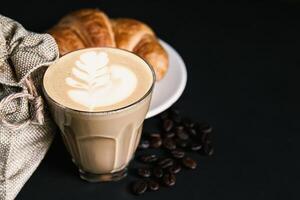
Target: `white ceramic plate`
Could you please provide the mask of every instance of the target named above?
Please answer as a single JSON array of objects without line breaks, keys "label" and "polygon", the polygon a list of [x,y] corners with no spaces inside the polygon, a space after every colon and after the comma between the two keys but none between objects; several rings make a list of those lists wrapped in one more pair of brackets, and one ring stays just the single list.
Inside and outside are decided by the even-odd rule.
[{"label": "white ceramic plate", "polygon": [[164,41],[160,40],[161,45],[164,47],[168,54],[169,58],[169,67],[167,72],[164,78],[156,83],[154,89],[152,98],[149,110],[147,114],[146,119],[152,117],[162,112],[167,109],[177,101],[182,94],[186,85],[187,79],[187,73],[185,64],[183,60],[176,50]]}]

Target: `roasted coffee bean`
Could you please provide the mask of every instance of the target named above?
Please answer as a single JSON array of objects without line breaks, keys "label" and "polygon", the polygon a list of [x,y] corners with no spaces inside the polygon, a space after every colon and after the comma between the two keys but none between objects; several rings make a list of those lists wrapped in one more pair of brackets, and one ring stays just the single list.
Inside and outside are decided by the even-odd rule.
[{"label": "roasted coffee bean", "polygon": [[169,167],[173,165],[174,161],[172,158],[164,158],[160,159],[157,163],[158,165],[164,169],[165,168]]},{"label": "roasted coffee bean", "polygon": [[176,181],[176,178],[174,174],[170,173],[166,173],[163,177],[163,181],[164,185],[169,187],[175,185]]},{"label": "roasted coffee bean", "polygon": [[145,149],[149,148],[150,144],[149,140],[143,139],[141,139],[141,140],[138,147],[140,149]]},{"label": "roasted coffee bean", "polygon": [[144,177],[146,178],[151,176],[151,170],[148,168],[138,168],[138,172],[137,170],[139,176]]},{"label": "roasted coffee bean", "polygon": [[182,164],[187,168],[191,169],[195,169],[197,166],[197,165],[196,161],[189,157],[184,157],[182,160]]},{"label": "roasted coffee bean", "polygon": [[157,178],[161,178],[163,175],[163,169],[161,167],[157,166],[155,167],[154,167],[152,172],[153,176]]},{"label": "roasted coffee bean", "polygon": [[181,165],[180,165],[178,163],[174,164],[174,165],[169,167],[168,170],[170,173],[176,174],[180,172],[182,168]]},{"label": "roasted coffee bean", "polygon": [[198,150],[202,149],[202,145],[198,143],[195,142],[190,145],[190,149],[193,151],[200,151]]},{"label": "roasted coffee bean", "polygon": [[176,135],[179,139],[184,140],[188,140],[189,139],[189,135],[184,131],[178,131],[180,132],[176,132]]},{"label": "roasted coffee bean", "polygon": [[145,163],[152,163],[157,161],[158,160],[158,156],[154,154],[151,154],[147,155],[142,155],[140,158],[141,161]]},{"label": "roasted coffee bean", "polygon": [[173,127],[174,124],[172,120],[168,119],[166,119],[165,121],[164,119],[163,125],[163,129],[165,132],[169,132]]},{"label": "roasted coffee bean", "polygon": [[166,149],[171,150],[172,150],[176,149],[176,145],[175,141],[171,138],[165,138],[163,141],[163,145]]},{"label": "roasted coffee bean", "polygon": [[197,135],[197,131],[193,128],[189,128],[188,131],[189,135],[193,136],[191,137],[196,137]]},{"label": "roasted coffee bean", "polygon": [[205,144],[204,145],[203,150],[204,154],[208,156],[212,156],[214,153],[214,149],[211,143],[207,143]]},{"label": "roasted coffee bean", "polygon": [[166,132],[162,135],[166,138],[173,138],[175,135],[175,133],[173,132]]},{"label": "roasted coffee bean", "polygon": [[199,131],[203,133],[208,133],[212,132],[212,128],[208,123],[204,122],[199,122],[201,123],[197,123],[196,126],[196,127],[198,130]]},{"label": "roasted coffee bean", "polygon": [[[212,143],[212,128],[208,123],[204,122],[196,123],[189,118],[182,118],[182,117],[177,109],[172,108],[160,114],[162,128],[161,132],[146,134],[141,140],[138,147],[139,149],[156,148],[161,148],[154,150],[152,149],[147,151],[153,151],[158,152],[158,155],[154,154],[142,155],[140,159],[146,166],[137,169],[137,174],[145,179],[137,181],[133,184],[132,190],[135,195],[143,194],[146,190],[151,191],[159,190],[162,184],[166,186],[173,186],[176,182],[175,174],[179,173],[183,167],[190,169],[194,169],[197,168],[197,161],[187,156],[185,151],[189,152],[192,151],[196,151],[203,155],[210,156],[214,155],[214,149]],[[169,154],[169,157],[159,158],[160,153],[164,153]]]},{"label": "roasted coffee bean", "polygon": [[150,138],[150,146],[153,148],[158,148],[162,145],[162,141],[161,137],[154,137]]},{"label": "roasted coffee bean", "polygon": [[183,150],[179,149],[174,149],[176,150],[172,150],[171,153],[174,158],[179,159],[184,157],[185,156],[185,152]]},{"label": "roasted coffee bean", "polygon": [[155,138],[161,138],[161,134],[159,133],[152,133],[150,134],[149,135],[150,139]]},{"label": "roasted coffee bean", "polygon": [[157,181],[153,180],[149,180],[148,183],[148,189],[152,191],[157,191],[159,188],[159,183]]},{"label": "roasted coffee bean", "polygon": [[193,128],[195,125],[195,123],[188,118],[185,118],[182,123],[183,123],[183,125],[187,128]]},{"label": "roasted coffee bean", "polygon": [[185,130],[184,126],[176,126],[174,129],[175,134],[177,134],[179,132],[183,132]]},{"label": "roasted coffee bean", "polygon": [[187,140],[189,137],[187,133],[185,132],[185,128],[182,126],[178,126],[176,127],[175,127],[174,131],[177,137],[182,140]]},{"label": "roasted coffee bean", "polygon": [[146,181],[142,180],[138,180],[134,182],[132,186],[132,192],[136,195],[140,195],[146,192],[147,188],[147,184],[148,185]]},{"label": "roasted coffee bean", "polygon": [[211,143],[212,137],[212,133],[210,132],[204,132],[206,133],[202,133],[201,137],[201,141],[203,144],[207,143]]},{"label": "roasted coffee bean", "polygon": [[176,138],[176,145],[182,148],[186,148],[188,145],[188,141],[187,140],[183,140]]},{"label": "roasted coffee bean", "polygon": [[188,126],[190,128],[194,128],[195,126],[195,122],[191,121]]}]

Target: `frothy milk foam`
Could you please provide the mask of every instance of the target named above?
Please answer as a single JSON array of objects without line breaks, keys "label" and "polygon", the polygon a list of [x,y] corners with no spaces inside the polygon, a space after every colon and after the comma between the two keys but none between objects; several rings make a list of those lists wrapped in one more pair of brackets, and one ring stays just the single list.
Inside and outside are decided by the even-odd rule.
[{"label": "frothy milk foam", "polygon": [[53,100],[67,107],[78,110],[87,111],[104,111],[116,109],[130,104],[136,101],[144,95],[150,89],[152,78],[151,70],[144,67],[140,67],[141,64],[145,65],[141,59],[138,59],[134,56],[130,57],[128,53],[117,51],[114,49],[106,48],[101,50],[93,49],[88,49],[79,51],[63,57],[56,63],[51,66],[46,72],[44,78],[44,86],[47,93]]}]

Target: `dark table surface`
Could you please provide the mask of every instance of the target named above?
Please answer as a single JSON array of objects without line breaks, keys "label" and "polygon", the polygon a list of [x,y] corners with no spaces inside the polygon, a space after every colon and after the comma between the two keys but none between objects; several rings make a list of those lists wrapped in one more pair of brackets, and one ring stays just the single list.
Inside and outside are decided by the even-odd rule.
[{"label": "dark table surface", "polygon": [[[140,1],[90,0],[12,1],[1,2],[0,13],[17,20],[30,30],[42,32],[57,22],[60,17],[72,10],[85,7],[97,7],[104,10],[112,17],[132,17],[144,21],[153,27],[159,37],[171,44],[182,56],[186,63],[188,71],[188,82],[184,93],[176,104],[181,110],[183,114],[197,120],[206,119],[215,127],[215,155],[211,158],[195,156],[199,163],[197,171],[188,171],[179,175],[176,186],[171,189],[163,189],[158,192],[147,193],[141,197],[136,197],[128,193],[128,184],[135,178],[131,176],[119,182],[90,184],[79,179],[76,168],[72,163],[58,134],[52,146],[41,164],[20,192],[17,199],[23,200],[84,199],[161,199],[165,198],[182,199],[299,199],[299,191],[292,189],[299,186],[299,180],[296,175],[299,168],[299,157],[296,153],[296,141],[299,141],[299,82],[299,47],[300,37],[299,20],[300,4],[295,1],[287,3],[215,4],[201,2],[196,5],[195,1]],[[146,120],[145,130],[151,130],[155,127],[156,119]]]}]

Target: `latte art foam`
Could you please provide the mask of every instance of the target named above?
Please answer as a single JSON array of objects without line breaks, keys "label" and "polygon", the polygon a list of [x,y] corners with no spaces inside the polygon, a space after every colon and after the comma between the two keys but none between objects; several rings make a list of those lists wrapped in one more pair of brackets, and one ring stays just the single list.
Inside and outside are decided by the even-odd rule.
[{"label": "latte art foam", "polygon": [[105,48],[92,48],[77,51],[66,55],[59,59],[58,62],[50,66],[45,73],[43,84],[48,95],[54,100],[63,105],[77,110],[90,111],[102,111],[120,108],[130,104],[136,101],[144,95],[150,89],[153,78],[153,74],[145,62],[138,57],[128,52],[115,49]]},{"label": "latte art foam", "polygon": [[74,101],[82,105],[87,107],[92,111],[95,107],[102,106],[109,106],[113,104],[117,103],[127,98],[132,94],[135,89],[137,85],[137,80],[136,75],[125,67],[121,65],[108,65],[109,60],[107,53],[101,52],[90,51],[80,55],[80,60],[75,61],[75,65],[72,69],[72,77],[66,77],[66,83],[73,88],[67,92],[70,98]]}]

